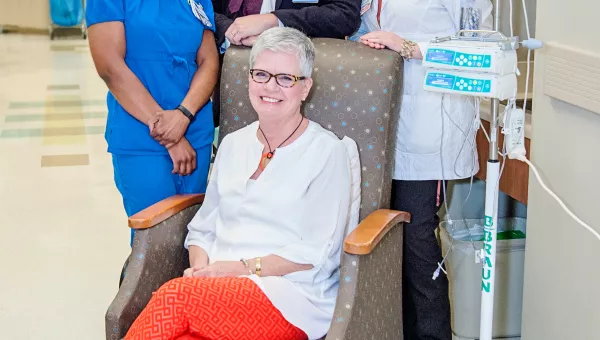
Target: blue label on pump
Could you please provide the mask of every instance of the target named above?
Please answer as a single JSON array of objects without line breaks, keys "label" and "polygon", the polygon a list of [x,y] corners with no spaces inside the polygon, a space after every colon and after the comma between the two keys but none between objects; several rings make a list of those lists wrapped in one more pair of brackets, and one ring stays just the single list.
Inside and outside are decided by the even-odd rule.
[{"label": "blue label on pump", "polygon": [[428,49],[426,56],[426,61],[443,64],[451,65],[454,63],[455,57],[455,52],[450,50],[438,49]]},{"label": "blue label on pump", "polygon": [[445,74],[439,73],[429,73],[426,80],[426,85],[430,86],[447,89],[453,89],[456,77],[452,75]]},{"label": "blue label on pump", "polygon": [[442,73],[433,73],[428,73],[426,80],[426,85],[428,86],[455,91],[471,93],[491,93],[491,80],[486,80],[462,77],[450,74]]},{"label": "blue label on pump", "polygon": [[429,62],[455,66],[469,68],[490,68],[492,59],[491,55],[472,54],[456,52],[456,51],[445,49],[429,48],[427,52],[425,60]]}]

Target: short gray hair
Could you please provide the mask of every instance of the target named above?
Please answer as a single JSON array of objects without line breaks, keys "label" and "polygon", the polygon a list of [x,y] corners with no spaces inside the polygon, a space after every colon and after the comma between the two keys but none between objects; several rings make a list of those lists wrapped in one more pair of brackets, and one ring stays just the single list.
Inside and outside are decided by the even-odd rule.
[{"label": "short gray hair", "polygon": [[250,55],[250,68],[253,68],[257,57],[265,50],[269,50],[275,52],[280,52],[293,54],[297,56],[299,61],[302,76],[311,78],[315,56],[315,47],[311,40],[303,33],[295,29],[286,27],[276,27],[264,31],[258,38],[253,46]]}]

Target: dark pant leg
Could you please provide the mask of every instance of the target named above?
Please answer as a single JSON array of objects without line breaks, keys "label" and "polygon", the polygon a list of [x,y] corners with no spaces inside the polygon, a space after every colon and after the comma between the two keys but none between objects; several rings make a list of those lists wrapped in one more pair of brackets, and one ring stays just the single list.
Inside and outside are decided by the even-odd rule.
[{"label": "dark pant leg", "polygon": [[[401,181],[393,180],[392,205],[393,209],[412,213],[411,223],[404,226],[403,300],[404,330],[405,340],[451,340],[450,308],[448,292],[448,282],[446,276],[442,274],[436,280],[432,280],[432,276],[442,258],[441,251],[435,232],[439,224],[437,199],[438,181]],[[443,203],[443,195],[440,195],[440,203]]]}]

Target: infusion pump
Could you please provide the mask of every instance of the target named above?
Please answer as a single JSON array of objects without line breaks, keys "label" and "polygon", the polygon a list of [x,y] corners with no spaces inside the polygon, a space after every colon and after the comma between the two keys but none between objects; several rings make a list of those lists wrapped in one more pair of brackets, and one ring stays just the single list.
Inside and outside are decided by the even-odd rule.
[{"label": "infusion pump", "polygon": [[478,33],[479,37],[464,37],[465,30],[455,36],[436,39],[430,42],[424,54],[423,65],[427,70],[423,88],[428,91],[485,97],[503,100],[516,96],[517,87],[518,63],[516,49],[518,45],[515,38],[507,38],[498,32],[480,31],[468,31],[472,33]]}]

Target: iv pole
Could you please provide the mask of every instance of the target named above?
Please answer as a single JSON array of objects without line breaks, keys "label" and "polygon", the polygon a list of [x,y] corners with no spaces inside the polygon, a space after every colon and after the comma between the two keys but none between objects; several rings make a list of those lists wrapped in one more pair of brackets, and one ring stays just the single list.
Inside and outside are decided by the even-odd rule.
[{"label": "iv pole", "polygon": [[[487,163],[485,211],[484,228],[484,245],[483,250],[484,258],[483,263],[481,293],[480,340],[492,340],[494,299],[496,255],[498,198],[499,190],[500,163],[498,157],[498,129],[499,99],[492,99],[492,116],[490,134],[489,158]],[[494,30],[498,33],[500,22],[500,0],[495,0]]]}]

